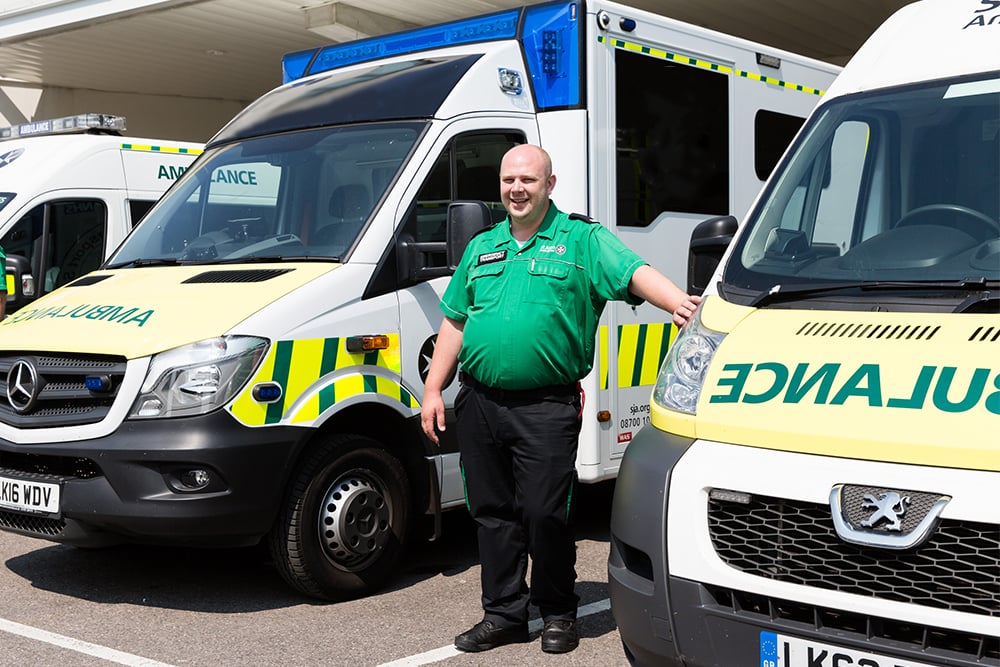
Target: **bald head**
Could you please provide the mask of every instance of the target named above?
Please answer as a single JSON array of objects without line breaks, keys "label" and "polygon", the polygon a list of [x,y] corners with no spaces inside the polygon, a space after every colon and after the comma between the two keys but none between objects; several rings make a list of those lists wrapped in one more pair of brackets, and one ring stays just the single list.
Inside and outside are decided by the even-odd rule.
[{"label": "bald head", "polygon": [[515,162],[519,164],[532,163],[536,163],[541,169],[546,179],[552,174],[552,163],[549,154],[542,148],[538,146],[530,144],[522,144],[509,149],[502,159],[501,168],[501,172],[503,172],[503,164],[510,162]]}]

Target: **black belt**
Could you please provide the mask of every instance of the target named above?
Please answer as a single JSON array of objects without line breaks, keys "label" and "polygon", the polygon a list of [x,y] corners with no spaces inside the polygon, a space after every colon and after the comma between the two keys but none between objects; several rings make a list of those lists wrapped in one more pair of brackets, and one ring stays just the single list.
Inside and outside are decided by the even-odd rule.
[{"label": "black belt", "polygon": [[578,383],[572,383],[553,385],[521,390],[510,390],[488,386],[478,381],[462,370],[459,374],[459,380],[463,385],[475,390],[492,400],[535,401],[549,399],[563,399],[579,394],[580,390]]}]

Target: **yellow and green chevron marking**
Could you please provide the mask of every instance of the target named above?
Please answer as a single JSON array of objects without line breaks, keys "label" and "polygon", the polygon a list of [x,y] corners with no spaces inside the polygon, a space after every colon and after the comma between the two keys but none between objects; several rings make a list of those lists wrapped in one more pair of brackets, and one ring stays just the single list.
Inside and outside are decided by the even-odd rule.
[{"label": "yellow and green chevron marking", "polygon": [[175,146],[168,146],[146,145],[127,143],[121,143],[121,149],[126,150],[148,152],[170,153],[192,155],[199,155],[203,153],[202,149],[191,148]]},{"label": "yellow and green chevron marking", "polygon": [[788,89],[795,90],[822,97],[825,91],[744,70],[739,70],[729,66],[674,53],[648,46],[600,35],[597,40],[602,43],[609,43],[616,48],[636,52],[685,65],[716,71],[724,74],[737,76]]},{"label": "yellow and green chevron marking", "polygon": [[[617,366],[618,388],[625,388],[651,385],[655,383],[658,372],[669,347],[677,332],[676,327],[671,323],[640,324],[622,325],[618,327]],[[609,366],[609,339],[607,326],[601,326],[599,337],[600,388],[604,390],[608,389]]]},{"label": "yellow and green chevron marking", "polygon": [[[348,353],[344,338],[336,338],[280,341],[273,345],[267,357],[245,391],[234,401],[230,408],[234,416],[244,423],[251,426],[274,424],[284,421],[290,423],[309,423],[339,401],[361,394],[380,394],[398,401],[408,408],[417,409],[420,403],[398,381],[401,369],[398,334],[389,334],[390,344],[388,349],[362,353]],[[277,383],[282,389],[281,400],[267,404],[258,402],[251,396],[254,385],[267,382]],[[376,368],[387,372],[379,373]]]}]

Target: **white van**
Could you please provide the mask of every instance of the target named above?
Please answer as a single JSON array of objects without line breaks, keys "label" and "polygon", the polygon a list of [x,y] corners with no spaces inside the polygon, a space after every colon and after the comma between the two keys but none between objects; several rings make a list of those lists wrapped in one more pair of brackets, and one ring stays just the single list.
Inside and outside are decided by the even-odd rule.
[{"label": "white van", "polygon": [[1000,3],[996,0],[925,0],[905,6],[874,33],[836,80],[763,190],[709,286],[698,316],[680,333],[652,392],[651,421],[625,453],[615,491],[609,575],[611,605],[628,657],[637,665],[804,667],[924,667],[1000,665],[1000,124]]},{"label": "white van", "polygon": [[119,136],[126,129],[124,117],[101,114],[84,114],[55,119],[41,120],[0,129],[0,246],[7,255],[7,313],[13,312],[52,290],[97,268],[159,197],[201,152],[201,144]]},{"label": "white van", "polygon": [[[127,540],[199,544],[269,544],[277,567],[294,588],[322,599],[367,593],[396,573],[401,550],[423,520],[464,503],[456,442],[447,437],[438,449],[423,436],[419,422],[423,383],[441,321],[439,299],[468,236],[505,215],[499,201],[499,163],[508,148],[529,141],[549,150],[560,182],[554,197],[562,209],[596,218],[682,285],[686,281],[687,243],[697,221],[743,211],[839,68],[602,0],[535,5],[285,57],[288,83],[263,96],[226,125],[104,266],[13,315],[0,326],[0,373],[38,378],[31,393],[12,391],[0,406],[0,479],[32,490],[20,502],[0,500],[0,529],[81,545]],[[614,478],[624,448],[645,419],[649,391],[675,331],[655,307],[615,304],[601,319],[597,364],[584,383],[587,399],[577,469],[584,482]],[[733,230],[721,225],[716,234],[700,234],[701,258],[719,257]],[[444,398],[453,401],[458,383],[453,381]]]}]

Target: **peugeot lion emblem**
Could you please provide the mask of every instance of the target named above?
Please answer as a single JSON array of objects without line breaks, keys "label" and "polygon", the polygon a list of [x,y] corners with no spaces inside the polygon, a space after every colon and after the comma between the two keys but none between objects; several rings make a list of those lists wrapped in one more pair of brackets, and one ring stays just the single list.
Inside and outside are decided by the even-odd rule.
[{"label": "peugeot lion emblem", "polygon": [[902,531],[902,519],[911,501],[910,496],[901,496],[898,492],[891,491],[884,493],[874,494],[870,493],[864,494],[861,507],[867,510],[874,510],[868,518],[861,521],[861,527],[876,527],[883,519],[886,523],[884,530],[898,532]]},{"label": "peugeot lion emblem", "polygon": [[24,414],[33,408],[37,400],[41,388],[38,375],[34,366],[30,361],[23,359],[18,359],[12,365],[7,375],[6,388],[7,400],[17,414]]},{"label": "peugeot lion emblem", "polygon": [[838,536],[846,542],[889,549],[909,549],[922,543],[932,535],[938,523],[938,518],[951,496],[935,493],[870,486],[838,484],[831,489],[830,496],[831,516]]}]

